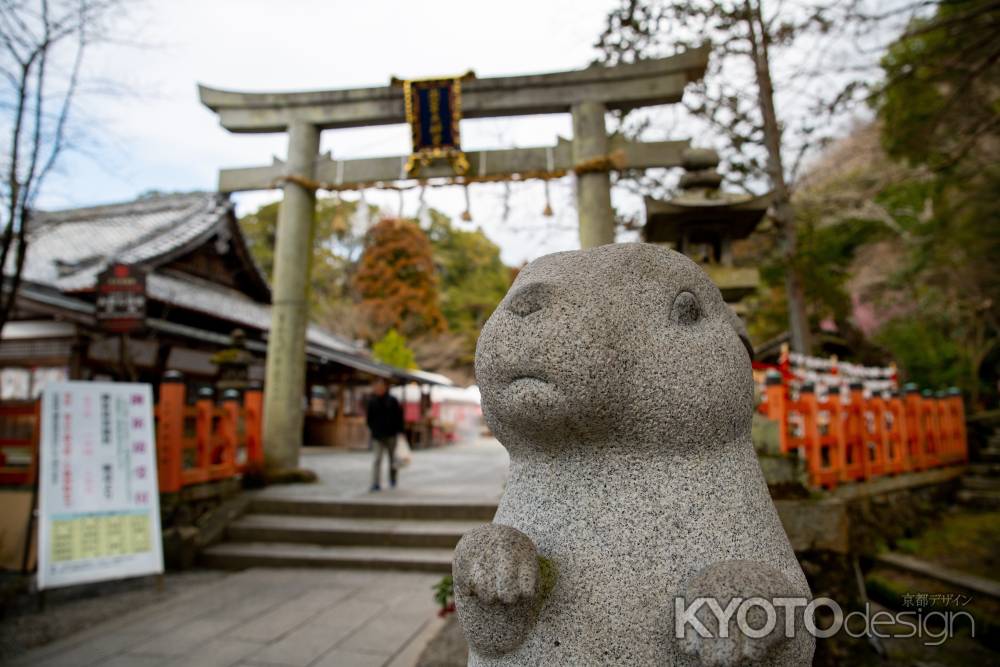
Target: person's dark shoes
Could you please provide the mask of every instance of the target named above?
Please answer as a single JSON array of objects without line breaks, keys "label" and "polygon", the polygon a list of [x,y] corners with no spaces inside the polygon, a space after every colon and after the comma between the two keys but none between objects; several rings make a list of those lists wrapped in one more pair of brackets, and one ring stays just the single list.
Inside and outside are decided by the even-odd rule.
[{"label": "person's dark shoes", "polygon": [[396,487],[397,478],[396,469],[395,471],[394,469],[390,471],[390,484],[392,488]]},{"label": "person's dark shoes", "polygon": [[391,489],[392,488],[396,488],[397,484],[395,479],[390,482]]},{"label": "person's dark shoes", "polygon": [[371,492],[379,492],[382,488],[378,485],[376,484],[371,486],[370,491]]}]

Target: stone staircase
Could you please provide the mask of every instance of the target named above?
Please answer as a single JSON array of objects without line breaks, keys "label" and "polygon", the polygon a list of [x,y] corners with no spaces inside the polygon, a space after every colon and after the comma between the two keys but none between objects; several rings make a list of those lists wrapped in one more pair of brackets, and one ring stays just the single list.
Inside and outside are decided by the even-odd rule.
[{"label": "stone staircase", "polygon": [[995,429],[988,440],[986,447],[979,451],[978,461],[969,465],[967,474],[963,476],[960,489],[957,496],[958,501],[962,504],[973,508],[987,510],[995,510],[1000,509],[1000,429]]},{"label": "stone staircase", "polygon": [[388,569],[450,573],[453,549],[462,535],[469,530],[492,520],[497,506],[488,503],[398,498],[325,500],[255,497],[250,502],[246,514],[228,526],[225,541],[205,549],[201,555],[201,562],[206,566],[224,569],[242,569],[250,567],[315,567]]}]

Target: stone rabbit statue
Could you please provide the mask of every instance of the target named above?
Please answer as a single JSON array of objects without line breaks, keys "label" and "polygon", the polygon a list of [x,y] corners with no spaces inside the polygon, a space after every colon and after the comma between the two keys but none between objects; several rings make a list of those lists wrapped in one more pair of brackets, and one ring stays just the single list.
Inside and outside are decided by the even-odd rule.
[{"label": "stone rabbit statue", "polygon": [[[678,633],[679,598],[712,597],[724,609],[733,598],[810,597],[808,586],[772,503],[750,440],[753,390],[748,341],[742,325],[704,272],[684,255],[648,244],[628,243],[547,255],[526,266],[480,334],[475,365],[486,421],[510,453],[510,476],[493,523],[467,533],[456,548],[453,569],[458,616],[470,645],[470,665],[809,665],[815,639],[802,629],[802,618],[779,607],[774,630],[763,637],[747,637],[737,629],[735,612],[726,626],[703,605],[696,614],[710,636],[701,636],[690,622]],[[755,629],[768,620],[760,609],[752,607],[744,618]]]}]

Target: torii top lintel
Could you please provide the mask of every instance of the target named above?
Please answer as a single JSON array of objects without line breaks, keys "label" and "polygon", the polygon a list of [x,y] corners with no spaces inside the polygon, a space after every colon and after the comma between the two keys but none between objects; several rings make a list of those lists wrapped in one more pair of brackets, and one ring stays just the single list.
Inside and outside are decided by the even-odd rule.
[{"label": "torii top lintel", "polygon": [[[707,45],[671,57],[609,67],[594,65],[581,70],[520,76],[475,79],[462,84],[462,113],[465,118],[495,117],[569,112],[575,103],[600,102],[607,108],[626,110],[643,106],[674,103],[680,101],[685,85],[702,77],[706,69],[710,50]],[[304,121],[324,129],[405,123],[403,90],[394,86],[342,90],[280,93],[251,93],[220,90],[198,85],[201,103],[219,114],[221,126],[232,132],[249,133],[284,132],[293,121]]]}]

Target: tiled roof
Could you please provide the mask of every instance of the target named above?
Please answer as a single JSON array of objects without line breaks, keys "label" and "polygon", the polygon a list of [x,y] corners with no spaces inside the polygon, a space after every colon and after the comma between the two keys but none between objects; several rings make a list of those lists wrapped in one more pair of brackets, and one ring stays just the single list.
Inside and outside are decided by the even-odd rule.
[{"label": "tiled roof", "polygon": [[224,229],[231,204],[222,195],[202,193],[156,196],[126,203],[48,213],[36,212],[28,237],[28,252],[23,275],[25,280],[55,287],[61,291],[88,289],[94,286],[97,274],[112,260],[133,263],[147,262]]},{"label": "tiled roof", "polygon": [[[35,212],[31,224],[27,257],[22,277],[26,283],[52,288],[64,293],[88,290],[95,286],[98,273],[111,261],[156,264],[157,259],[210,240],[217,233],[229,239],[231,204],[225,196],[214,192],[154,196],[124,203],[54,212]],[[270,307],[237,290],[167,268],[154,269],[147,277],[147,291],[150,298],[225,319],[266,332],[270,325]],[[364,358],[368,352],[353,343],[311,325],[307,335],[309,344],[318,348]]]},{"label": "tiled roof", "polygon": [[[270,306],[252,300],[244,294],[221,285],[191,276],[164,272],[154,272],[147,278],[147,292],[149,297],[181,307],[212,315],[224,313],[226,318],[242,325],[266,331],[270,328]],[[347,341],[314,326],[310,326],[307,335],[308,342],[328,349],[359,353],[362,349]]]}]

